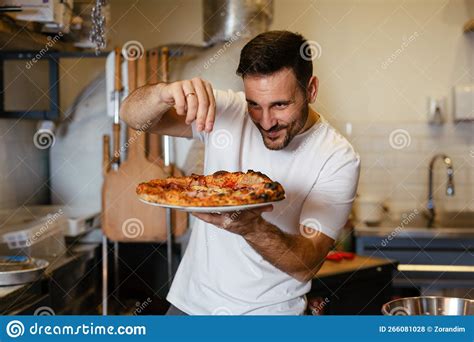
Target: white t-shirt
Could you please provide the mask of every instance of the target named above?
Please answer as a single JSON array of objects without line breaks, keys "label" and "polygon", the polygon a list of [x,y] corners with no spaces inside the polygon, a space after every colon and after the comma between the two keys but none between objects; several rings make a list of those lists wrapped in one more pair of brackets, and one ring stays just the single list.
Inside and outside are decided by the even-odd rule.
[{"label": "white t-shirt", "polygon": [[[262,217],[288,234],[300,234],[299,225],[303,224],[335,239],[348,218],[355,195],[358,181],[360,160],[350,143],[322,118],[305,132],[294,137],[286,148],[277,151],[266,149],[260,133],[249,117],[244,92],[215,90],[217,113],[213,131],[208,134],[197,131],[193,122],[193,138],[199,139],[205,143],[204,173],[208,175],[220,170],[233,171],[246,171],[250,169],[262,172],[272,179],[281,183],[285,190],[286,199],[274,205],[273,211],[263,213]],[[245,315],[298,315],[304,311],[306,304],[304,296],[310,289],[312,283],[299,281],[269,263],[240,236],[216,227],[196,218],[192,230],[190,241],[167,298],[175,306],[188,314],[201,315],[222,314]]]}]

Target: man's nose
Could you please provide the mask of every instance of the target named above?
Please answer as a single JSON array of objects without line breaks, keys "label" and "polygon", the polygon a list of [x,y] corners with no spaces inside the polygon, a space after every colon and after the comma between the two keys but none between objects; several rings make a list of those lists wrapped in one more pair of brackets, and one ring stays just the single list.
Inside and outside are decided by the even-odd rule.
[{"label": "man's nose", "polygon": [[277,124],[277,121],[270,112],[269,110],[264,110],[263,113],[262,119],[260,123],[260,125],[264,130],[268,130]]}]

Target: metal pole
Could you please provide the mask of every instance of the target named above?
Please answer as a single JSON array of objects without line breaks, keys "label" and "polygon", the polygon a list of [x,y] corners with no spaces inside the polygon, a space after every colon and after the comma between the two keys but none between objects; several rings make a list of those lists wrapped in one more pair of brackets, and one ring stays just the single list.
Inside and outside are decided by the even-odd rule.
[{"label": "metal pole", "polygon": [[[168,280],[169,286],[170,288],[173,278],[173,266],[172,262],[173,252],[173,240],[172,231],[171,212],[171,208],[166,208],[166,220],[167,242],[167,246]],[[170,136],[164,136],[164,163],[167,168],[171,165],[171,140]]]},{"label": "metal pole", "polygon": [[107,237],[103,234],[102,241],[102,315],[106,316],[108,313],[108,256]]}]

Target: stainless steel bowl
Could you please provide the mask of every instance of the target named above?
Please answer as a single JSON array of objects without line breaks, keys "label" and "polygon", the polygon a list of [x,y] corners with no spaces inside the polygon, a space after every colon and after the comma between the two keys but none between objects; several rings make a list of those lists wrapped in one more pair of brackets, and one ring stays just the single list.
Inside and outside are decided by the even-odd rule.
[{"label": "stainless steel bowl", "polygon": [[39,280],[43,275],[46,269],[49,265],[49,262],[45,260],[32,258],[30,267],[26,269],[22,269],[5,271],[0,271],[0,286],[8,286],[22,284]]},{"label": "stainless steel bowl", "polygon": [[402,315],[406,316],[417,315],[474,315],[474,300],[470,300],[461,298],[429,296],[422,296],[420,297],[410,297],[393,300],[387,303],[382,306],[382,313],[385,315]]}]

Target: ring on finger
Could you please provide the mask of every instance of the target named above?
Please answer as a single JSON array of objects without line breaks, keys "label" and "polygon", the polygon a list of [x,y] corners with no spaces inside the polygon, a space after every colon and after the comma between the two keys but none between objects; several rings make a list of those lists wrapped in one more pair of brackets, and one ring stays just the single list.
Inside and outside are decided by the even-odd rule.
[{"label": "ring on finger", "polygon": [[193,92],[191,92],[185,95],[186,99],[188,96],[194,96],[197,94]]}]

